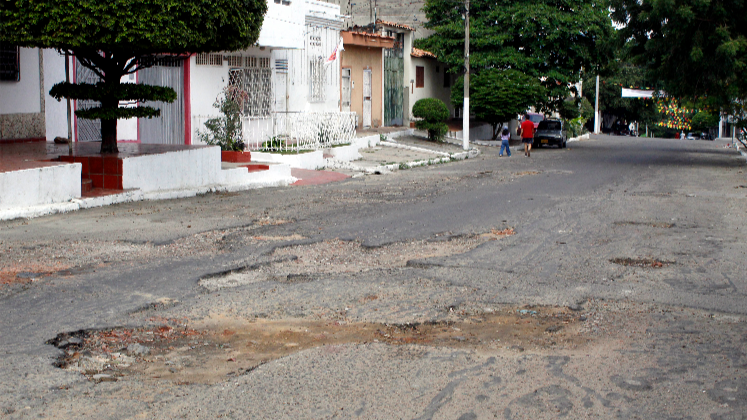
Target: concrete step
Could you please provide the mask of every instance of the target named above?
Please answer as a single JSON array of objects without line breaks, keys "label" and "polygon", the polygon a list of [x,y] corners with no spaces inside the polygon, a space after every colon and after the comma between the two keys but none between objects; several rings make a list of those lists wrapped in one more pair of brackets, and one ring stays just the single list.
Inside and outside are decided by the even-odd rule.
[{"label": "concrete step", "polygon": [[89,192],[94,189],[93,185],[93,181],[89,178],[82,178],[81,181],[81,194]]}]

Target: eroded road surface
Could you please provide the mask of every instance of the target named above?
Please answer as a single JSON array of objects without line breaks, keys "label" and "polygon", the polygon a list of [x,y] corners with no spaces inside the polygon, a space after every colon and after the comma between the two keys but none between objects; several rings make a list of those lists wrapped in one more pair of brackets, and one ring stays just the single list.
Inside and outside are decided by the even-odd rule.
[{"label": "eroded road surface", "polygon": [[747,419],[747,302],[746,247],[747,169],[743,158],[720,142],[633,139],[602,136],[561,149],[539,149],[530,157],[497,158],[497,148],[484,148],[479,158],[322,185],[210,195],[181,200],[133,203],[0,224],[0,418],[196,418],[529,419]]}]

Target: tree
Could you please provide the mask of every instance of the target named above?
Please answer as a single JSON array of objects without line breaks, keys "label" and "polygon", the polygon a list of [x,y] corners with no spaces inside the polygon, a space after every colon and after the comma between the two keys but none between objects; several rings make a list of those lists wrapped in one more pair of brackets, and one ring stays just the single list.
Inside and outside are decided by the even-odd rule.
[{"label": "tree", "polygon": [[723,111],[734,113],[742,110],[743,101],[747,96],[747,3],[741,1],[713,0],[611,0],[612,18],[621,25],[620,40],[631,44],[631,54],[634,62],[644,68],[649,79],[661,82],[668,95],[686,100],[705,102]]},{"label": "tree", "polygon": [[449,117],[449,112],[447,107],[440,99],[434,98],[424,98],[415,102],[412,110],[413,116],[420,119],[415,124],[417,129],[422,130],[427,130],[428,134],[429,140],[434,141],[440,141],[449,129],[445,122]]},{"label": "tree", "polygon": [[[579,81],[582,69],[590,70],[609,60],[611,53],[607,40],[612,37],[613,30],[606,3],[595,0],[566,0],[561,2],[553,0],[472,0],[470,4],[470,63],[472,71],[477,74],[488,69],[507,70],[511,69],[540,80],[546,91],[546,97],[536,106],[543,111],[555,111],[567,97],[574,94],[576,89],[573,85]],[[441,61],[447,64],[452,72],[459,74],[464,72],[464,26],[462,18],[464,7],[462,3],[451,0],[426,0],[424,11],[429,20],[424,26],[434,31],[433,35],[418,42],[418,46],[435,53]]]},{"label": "tree", "polygon": [[[499,132],[503,125],[527,110],[529,106],[539,103],[546,97],[545,89],[536,78],[524,74],[515,70],[505,70],[489,69],[476,74],[470,80],[470,98],[471,110],[479,120],[490,123],[492,127],[492,139],[496,139]],[[463,75],[456,82],[451,91],[451,101],[455,106],[462,105],[464,100],[463,89]]]},{"label": "tree", "polygon": [[122,77],[154,65],[159,56],[179,56],[191,53],[240,50],[253,45],[257,39],[267,6],[265,0],[120,0],[100,1],[78,0],[13,0],[0,2],[0,40],[24,47],[52,48],[74,55],[82,65],[92,70],[101,80],[95,84],[57,83],[49,93],[55,98],[88,99],[98,101],[100,106],[75,112],[80,118],[101,119],[102,153],[117,153],[116,119],[136,117],[152,118],[160,115],[160,110],[147,106],[128,108],[118,106],[120,101],[161,101],[170,102],[176,99],[176,93],[170,88],[139,84],[119,83]]},{"label": "tree", "polygon": [[719,115],[712,113],[708,111],[697,111],[691,119],[691,124],[693,129],[697,131],[708,131],[709,129],[717,126],[719,122]]},{"label": "tree", "polygon": [[[622,87],[633,88],[657,88],[656,84],[647,82],[644,69],[620,58],[613,61],[603,70],[599,89],[600,93],[599,110],[604,115],[617,117],[617,119],[625,121],[636,121],[644,124],[653,125],[661,120],[661,116],[656,106],[655,99],[622,98]],[[586,73],[584,79],[584,96],[593,104],[596,96],[595,87],[595,75]]]}]

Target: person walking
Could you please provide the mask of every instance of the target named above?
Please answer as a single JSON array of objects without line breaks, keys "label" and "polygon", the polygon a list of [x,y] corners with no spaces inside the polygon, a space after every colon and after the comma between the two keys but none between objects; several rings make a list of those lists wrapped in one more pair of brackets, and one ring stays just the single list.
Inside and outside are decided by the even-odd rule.
[{"label": "person walking", "polygon": [[511,152],[509,146],[509,139],[510,137],[508,128],[504,127],[501,134],[501,147],[499,153],[499,157],[503,157],[504,148],[509,158],[511,156]]},{"label": "person walking", "polygon": [[529,119],[528,115],[525,115],[521,124],[518,130],[518,134],[522,137],[522,142],[524,146],[525,152],[525,156],[530,157],[534,134],[534,130],[535,128],[533,122]]}]

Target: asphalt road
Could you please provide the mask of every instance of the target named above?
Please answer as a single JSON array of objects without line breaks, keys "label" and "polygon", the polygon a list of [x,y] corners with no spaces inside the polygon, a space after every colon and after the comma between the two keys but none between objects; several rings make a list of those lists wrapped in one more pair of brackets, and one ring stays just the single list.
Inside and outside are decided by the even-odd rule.
[{"label": "asphalt road", "polygon": [[[515,147],[512,158],[498,158],[498,148],[484,148],[478,158],[330,184],[210,195],[180,200],[132,203],[34,219],[0,222],[0,272],[21,274],[0,292],[0,418],[308,418],[435,419],[668,418],[747,419],[747,278],[745,274],[747,177],[744,158],[721,142],[600,137],[559,148],[538,149],[528,159]],[[376,341],[353,334],[339,342],[287,349],[230,375],[202,373],[212,380],[178,380],[201,364],[215,372],[251,356],[251,344],[231,342],[232,347],[190,355],[202,340],[190,341],[177,359],[175,353],[142,358],[136,366],[179,366],[163,376],[134,369],[111,383],[52,365],[64,351],[44,343],[62,332],[152,325],[177,320],[198,331],[241,331],[260,322],[321,322],[329,329],[368,323],[379,327],[435,325],[452,335],[474,327],[476,332],[440,341],[426,337],[397,341],[382,332]],[[563,329],[545,329],[552,319],[564,320]]]}]

